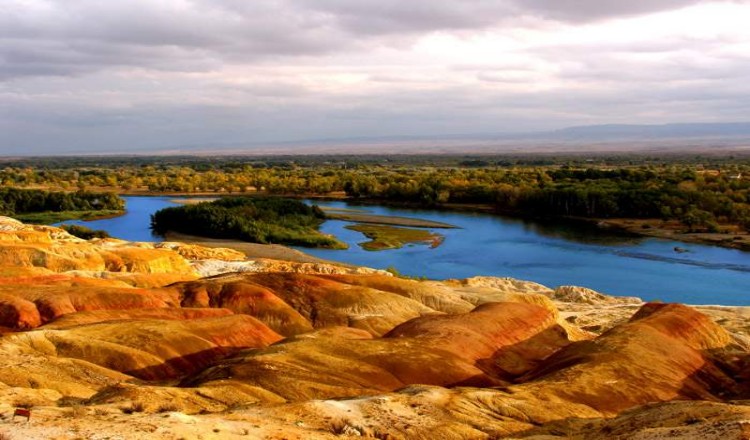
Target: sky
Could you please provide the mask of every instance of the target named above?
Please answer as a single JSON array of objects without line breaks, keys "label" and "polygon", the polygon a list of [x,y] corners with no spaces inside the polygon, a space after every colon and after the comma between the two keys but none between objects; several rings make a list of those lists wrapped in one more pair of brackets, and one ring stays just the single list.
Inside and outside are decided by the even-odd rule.
[{"label": "sky", "polygon": [[0,0],[0,155],[146,152],[159,150],[240,146],[251,149],[264,144],[304,140],[392,136],[437,136],[449,134],[522,132],[611,123],[733,122],[750,120],[750,0],[725,1],[663,0],[157,0]]}]

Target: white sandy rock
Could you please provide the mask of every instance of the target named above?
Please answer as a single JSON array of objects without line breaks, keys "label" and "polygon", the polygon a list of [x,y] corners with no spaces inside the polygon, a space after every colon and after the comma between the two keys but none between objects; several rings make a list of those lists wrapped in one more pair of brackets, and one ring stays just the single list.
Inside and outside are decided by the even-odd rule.
[{"label": "white sandy rock", "polygon": [[552,299],[564,302],[589,304],[593,305],[598,304],[639,304],[643,302],[640,298],[632,297],[618,297],[606,295],[584,287],[574,286],[560,286],[555,289],[551,296]]},{"label": "white sandy rock", "polygon": [[280,272],[314,274],[342,275],[345,274],[378,274],[391,276],[391,274],[385,271],[363,267],[349,267],[318,263],[303,263],[284,261],[265,259],[242,261],[225,261],[212,259],[192,261],[192,268],[202,277],[207,277],[229,273],[237,273]]}]

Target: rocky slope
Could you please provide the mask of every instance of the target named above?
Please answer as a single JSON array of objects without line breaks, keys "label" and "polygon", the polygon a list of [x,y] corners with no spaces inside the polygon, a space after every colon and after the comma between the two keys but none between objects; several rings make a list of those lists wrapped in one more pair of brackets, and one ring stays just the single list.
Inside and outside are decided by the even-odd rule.
[{"label": "rocky slope", "polygon": [[[175,243],[134,243],[111,239],[84,241],[53,227],[31,226],[0,217],[0,414],[0,433],[14,439],[333,438],[359,436],[384,439],[551,438],[748,438],[750,433],[748,397],[750,312],[746,308],[691,307],[675,304],[644,304],[636,298],[614,298],[580,287],[564,286],[553,289],[534,283],[504,278],[478,277],[464,280],[416,281],[397,278],[380,271],[322,263],[250,260],[236,251]],[[11,421],[12,409],[31,406],[32,422]]]}]

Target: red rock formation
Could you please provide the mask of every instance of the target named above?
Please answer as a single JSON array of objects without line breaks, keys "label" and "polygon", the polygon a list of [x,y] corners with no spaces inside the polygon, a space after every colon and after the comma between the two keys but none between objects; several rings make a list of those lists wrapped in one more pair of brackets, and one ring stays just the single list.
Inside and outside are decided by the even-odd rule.
[{"label": "red rock formation", "polygon": [[244,313],[253,316],[262,321],[278,332],[285,335],[292,335],[312,331],[311,323],[267,288],[243,280],[231,281],[237,277],[218,277],[220,278],[178,284],[170,288],[179,292],[181,297],[180,303],[184,307],[222,307],[238,313]]},{"label": "red rock formation", "polygon": [[435,311],[411,299],[392,293],[340,282],[336,278],[294,273],[282,273],[262,274],[250,273],[218,276],[192,282],[178,283],[166,289],[181,297],[181,305],[189,307],[224,307],[239,313],[246,313],[256,317],[278,332],[288,336],[307,332],[315,328],[334,326],[348,326],[366,330],[374,335],[381,335],[406,320],[425,314],[435,313]]},{"label": "red rock formation", "polygon": [[[569,342],[557,324],[553,312],[533,304],[497,303],[484,305],[467,314],[427,316],[410,321],[397,327],[380,339],[364,338],[353,330],[311,337],[298,337],[270,348],[246,354],[210,369],[191,380],[190,384],[209,383],[228,378],[243,383],[261,387],[287,399],[297,399],[360,395],[377,391],[389,391],[414,383],[448,386],[463,385],[485,386],[507,384],[504,380],[528,370],[542,359]],[[548,344],[534,342],[537,337]]]},{"label": "red rock formation", "polygon": [[118,310],[99,310],[78,312],[64,315],[43,327],[46,329],[62,329],[87,324],[116,321],[139,320],[164,320],[173,321],[190,320],[226,316],[234,314],[231,310],[218,308],[165,308],[161,309],[140,309]]},{"label": "red rock formation", "polygon": [[86,324],[59,330],[42,329],[12,337],[7,343],[25,345],[40,350],[51,350],[58,357],[80,359],[113,370],[125,373],[146,380],[161,380],[175,378],[198,371],[216,361],[240,349],[266,347],[282,338],[257,320],[247,315],[229,315],[219,317],[195,319],[183,321],[171,320],[139,320],[115,321]]},{"label": "red rock formation", "polygon": [[10,329],[21,330],[25,330],[37,327],[42,323],[41,317],[34,303],[12,295],[0,294],[0,326],[6,327]]},{"label": "red rock formation", "polygon": [[[748,396],[741,383],[750,377],[748,343],[741,332],[732,336],[696,309],[676,304],[646,304],[630,319],[638,300],[610,298],[576,286],[552,290],[534,283],[485,277],[445,282],[419,282],[380,275],[341,275],[330,266],[276,263],[259,265],[275,272],[230,274],[198,280],[185,257],[242,258],[234,253],[174,244],[134,244],[116,240],[82,241],[52,227],[30,227],[0,217],[0,400],[38,405],[63,405],[72,398],[103,406],[143,401],[148,411],[161,411],[180,402],[180,409],[220,411],[236,405],[293,401],[297,403],[254,410],[314,435],[342,432],[385,438],[491,438],[571,435],[592,438],[682,434],[695,436],[746,435],[747,406],[714,402]],[[731,314],[735,329],[745,330],[748,312],[714,308],[714,320]],[[610,319],[597,338],[575,327],[585,318],[588,323]],[[167,386],[167,382],[144,385],[133,377],[151,381],[183,380],[184,387]],[[551,298],[569,302],[562,321]],[[701,420],[703,416],[725,424],[718,430]],[[230,267],[251,270],[252,262],[243,261]],[[329,275],[302,274],[316,269]],[[358,396],[351,400],[317,400]],[[602,310],[611,317],[596,320]],[[675,426],[663,431],[664,422]]]},{"label": "red rock formation", "polygon": [[509,380],[528,371],[540,361],[569,343],[565,330],[556,323],[556,314],[545,308],[533,305],[520,303],[489,303],[478,307],[468,314],[423,317],[415,319],[398,326],[383,337],[390,338],[401,338],[406,337],[429,340],[428,344],[439,347],[471,362],[480,365],[485,372],[499,378]]},{"label": "red rock formation", "polygon": [[267,288],[311,322],[315,328],[334,326],[348,326],[365,329],[377,336],[391,329],[396,325],[424,313],[434,313],[434,311],[415,301],[387,292],[354,286],[330,277],[302,274],[269,273],[265,274],[253,274],[247,280]]},{"label": "red rock formation", "polygon": [[717,364],[711,353],[730,344],[731,338],[727,332],[704,315],[689,307],[677,304],[646,304],[629,323],[615,327],[594,340],[574,343],[564,348],[546,360],[544,364],[520,380],[531,382],[520,387],[540,396],[554,396],[559,399],[584,404],[603,412],[613,414],[633,406],[654,402],[681,399],[717,400],[736,391],[738,385]]},{"label": "red rock formation", "polygon": [[[164,291],[116,287],[110,287],[83,285],[68,286],[62,285],[53,286],[49,285],[34,286],[5,284],[0,287],[0,293],[5,297],[14,297],[19,300],[14,304],[23,304],[28,310],[28,303],[34,303],[41,321],[32,320],[26,322],[26,328],[32,325],[49,322],[63,315],[80,311],[104,310],[143,309],[154,309],[180,306],[177,300]],[[12,318],[8,321],[0,321],[0,325],[15,328],[21,328],[14,324]],[[29,309],[25,314],[33,313]]]}]

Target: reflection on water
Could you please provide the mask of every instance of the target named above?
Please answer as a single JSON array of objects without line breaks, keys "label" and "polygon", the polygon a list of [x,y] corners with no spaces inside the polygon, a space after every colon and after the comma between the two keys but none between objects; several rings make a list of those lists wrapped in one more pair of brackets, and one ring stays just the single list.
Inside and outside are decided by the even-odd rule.
[{"label": "reflection on water", "polygon": [[695,266],[713,269],[725,269],[735,271],[750,272],[750,266],[741,264],[719,263],[715,263],[707,261],[694,260],[685,258],[680,258],[657,255],[638,252],[615,251],[616,255],[632,258],[639,258],[648,260]]},{"label": "reflection on water", "polygon": [[611,246],[636,245],[643,240],[643,237],[626,232],[609,229],[599,228],[592,224],[580,221],[566,220],[562,220],[556,224],[548,220],[543,220],[531,222],[519,220],[528,231],[537,234],[552,238],[560,238],[565,240],[569,240],[581,243]]},{"label": "reflection on water", "polygon": [[[439,247],[407,246],[401,249],[373,252],[362,249],[356,244],[367,240],[362,234],[345,228],[349,222],[329,220],[320,228],[323,232],[333,234],[350,245],[349,250],[301,249],[305,252],[324,258],[377,268],[395,267],[403,274],[439,279],[472,277],[477,275],[506,276],[538,282],[552,287],[562,285],[582,285],[605,293],[696,304],[750,305],[750,298],[747,291],[750,284],[750,253],[729,249],[657,239],[636,237],[609,230],[602,230],[591,225],[572,222],[557,224],[526,221],[476,213],[400,209],[381,206],[351,206],[341,202],[315,202],[331,208],[363,210],[373,214],[420,218],[455,225],[461,229],[443,229],[438,232],[446,238]],[[105,229],[113,236],[133,240],[148,241],[161,239],[152,235],[149,228],[150,214],[161,208],[174,205],[168,198],[152,197],[126,197],[128,214],[121,217],[90,222],[78,222],[95,229]],[[688,253],[675,253],[675,247],[685,248]]]}]

